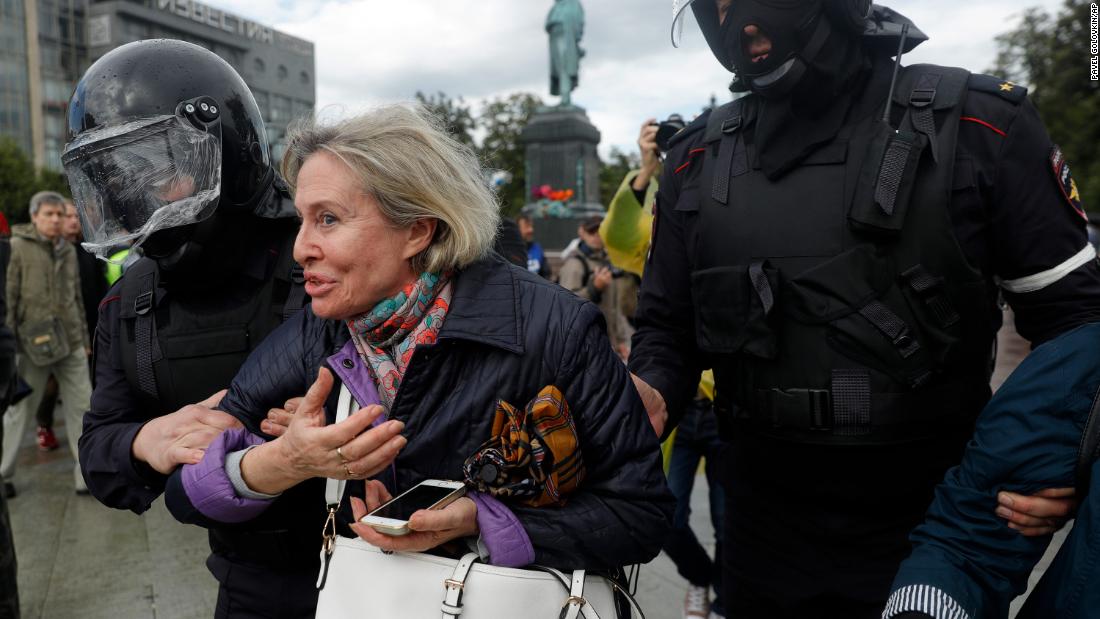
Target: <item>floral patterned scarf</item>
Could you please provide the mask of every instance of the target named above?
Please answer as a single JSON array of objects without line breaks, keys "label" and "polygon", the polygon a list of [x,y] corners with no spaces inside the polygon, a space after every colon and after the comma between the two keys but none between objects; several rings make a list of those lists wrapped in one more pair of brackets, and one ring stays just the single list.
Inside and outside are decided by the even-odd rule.
[{"label": "floral patterned scarf", "polygon": [[392,407],[402,378],[417,345],[434,343],[450,306],[453,289],[449,273],[424,273],[395,296],[381,301],[369,312],[347,321],[352,340],[358,352],[368,365],[387,413]]}]

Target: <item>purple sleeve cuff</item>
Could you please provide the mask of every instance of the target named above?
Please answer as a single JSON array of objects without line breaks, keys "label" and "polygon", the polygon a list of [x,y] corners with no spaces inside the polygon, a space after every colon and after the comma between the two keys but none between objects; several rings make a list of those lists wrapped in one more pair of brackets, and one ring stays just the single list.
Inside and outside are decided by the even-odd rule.
[{"label": "purple sleeve cuff", "polygon": [[489,495],[474,491],[467,494],[477,506],[477,520],[481,535],[481,540],[489,552],[489,564],[505,567],[521,567],[534,563],[535,553],[528,534],[513,512],[500,501]]},{"label": "purple sleeve cuff", "polygon": [[263,443],[263,439],[243,429],[229,429],[218,436],[208,447],[202,460],[198,464],[182,466],[181,479],[185,493],[194,507],[205,516],[216,521],[228,523],[239,523],[255,518],[268,508],[273,501],[243,498],[237,494],[225,469],[225,460],[228,453]]}]

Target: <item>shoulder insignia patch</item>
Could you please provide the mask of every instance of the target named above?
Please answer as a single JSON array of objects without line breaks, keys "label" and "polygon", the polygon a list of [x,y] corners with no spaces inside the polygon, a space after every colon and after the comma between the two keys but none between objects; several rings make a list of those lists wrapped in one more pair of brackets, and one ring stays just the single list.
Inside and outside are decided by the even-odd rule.
[{"label": "shoulder insignia patch", "polygon": [[1026,98],[1028,90],[1025,87],[1004,79],[989,75],[979,74],[971,74],[969,81],[969,88],[972,90],[994,94],[1013,103],[1020,103]]},{"label": "shoulder insignia patch", "polygon": [[1088,222],[1088,216],[1084,209],[1076,183],[1071,174],[1069,166],[1060,148],[1056,144],[1051,151],[1050,160],[1051,168],[1058,186],[1065,199],[1078,215]]}]

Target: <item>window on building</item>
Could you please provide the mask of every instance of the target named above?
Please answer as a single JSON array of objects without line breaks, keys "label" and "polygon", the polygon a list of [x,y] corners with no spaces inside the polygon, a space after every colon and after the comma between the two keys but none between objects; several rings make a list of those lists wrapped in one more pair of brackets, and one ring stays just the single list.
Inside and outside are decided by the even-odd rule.
[{"label": "window on building", "polygon": [[284,124],[289,121],[292,113],[292,104],[290,98],[276,94],[272,96],[271,119],[274,122]]},{"label": "window on building", "polygon": [[310,84],[310,74],[306,71],[301,71],[299,75],[300,81],[303,84]]},{"label": "window on building", "polygon": [[260,58],[255,58],[253,62],[253,69],[256,73],[261,74],[265,73],[266,67],[265,62]]},{"label": "window on building", "polygon": [[277,69],[277,76],[279,80],[285,80],[288,75],[288,70],[285,65],[279,65]]}]

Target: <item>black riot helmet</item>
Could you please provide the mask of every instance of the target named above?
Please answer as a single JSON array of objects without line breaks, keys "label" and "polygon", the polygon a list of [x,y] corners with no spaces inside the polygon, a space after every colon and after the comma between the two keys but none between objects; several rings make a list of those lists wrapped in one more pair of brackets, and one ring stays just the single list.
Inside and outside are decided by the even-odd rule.
[{"label": "black riot helmet", "polygon": [[275,179],[261,113],[248,87],[230,64],[204,48],[178,40],[159,39],[134,42],[116,48],[97,60],[78,82],[68,109],[69,142],[61,159],[81,215],[87,248],[101,255],[126,243],[145,244],[147,254],[157,257],[170,255],[213,224],[199,225],[215,214],[246,214],[261,210]]},{"label": "black riot helmet", "polygon": [[[872,6],[870,0],[731,0],[724,21],[720,20],[716,0],[674,0],[673,44],[678,45],[686,10],[690,6],[709,46],[722,65],[737,74],[741,86],[764,97],[775,98],[788,95],[805,76],[831,38],[838,35],[860,37],[877,49],[881,45],[887,47],[892,34],[896,49],[896,35],[888,18],[898,15],[882,7]],[[745,32],[750,25],[758,29],[771,41],[770,49],[766,57],[756,57],[752,39]],[[907,51],[927,38],[912,31]]]}]

